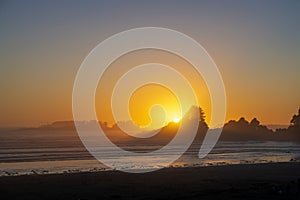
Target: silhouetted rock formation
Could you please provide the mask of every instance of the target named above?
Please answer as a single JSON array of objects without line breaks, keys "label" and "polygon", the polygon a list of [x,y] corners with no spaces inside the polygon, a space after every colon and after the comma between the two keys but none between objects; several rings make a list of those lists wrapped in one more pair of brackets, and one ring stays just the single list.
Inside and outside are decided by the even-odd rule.
[{"label": "silhouetted rock formation", "polygon": [[299,108],[297,116],[296,114],[294,115],[293,116],[290,122],[291,123],[289,127],[286,129],[276,129],[277,138],[278,137],[282,139],[280,140],[292,141],[296,141],[300,142],[300,108]]},{"label": "silhouetted rock formation", "polygon": [[298,113],[297,115],[293,115],[293,116],[290,122],[291,124],[288,129],[288,130],[292,132],[296,132],[300,134],[300,108],[298,109]]},{"label": "silhouetted rock formation", "polygon": [[231,120],[225,124],[221,135],[220,140],[228,140],[232,141],[241,140],[267,140],[273,137],[271,136],[274,135],[273,131],[269,129],[265,126],[264,125],[260,125],[260,123],[256,118],[252,119],[250,123],[242,117],[237,121],[233,120]]},{"label": "silhouetted rock formation", "polygon": [[291,120],[291,125],[286,129],[276,129],[275,132],[263,125],[260,125],[260,123],[255,117],[250,123],[242,117],[237,121],[231,120],[225,124],[223,130],[220,140],[236,141],[253,140],[264,141],[262,140],[281,141],[300,142],[300,108],[298,114],[293,116]]},{"label": "silhouetted rock formation", "polygon": [[205,114],[203,110],[199,107],[193,106],[189,111],[187,114],[187,118],[191,118],[195,116],[196,116],[196,112],[199,112],[199,121],[197,133],[191,145],[183,155],[181,158],[184,158],[185,156],[189,156],[189,157],[193,156],[194,157],[198,157],[198,153],[205,136],[209,127],[205,121]]},{"label": "silhouetted rock formation", "polygon": [[[113,125],[111,129],[108,128],[106,134],[107,136],[112,142],[125,150],[135,151],[133,147],[139,145],[152,146],[156,146],[155,150],[154,148],[149,149],[145,148],[142,152],[148,152],[159,149],[163,147],[169,143],[175,136],[178,130],[179,126],[184,126],[183,130],[187,129],[188,130],[192,123],[195,119],[197,112],[199,116],[199,126],[198,131],[193,143],[193,149],[198,141],[202,141],[203,138],[208,128],[207,124],[205,122],[205,117],[204,113],[202,109],[194,106],[189,109],[189,110],[181,120],[180,123],[171,122],[160,130],[158,133],[151,137],[147,138],[137,138],[129,135],[124,132],[119,128],[117,124]],[[205,128],[205,130],[200,132],[199,130]],[[141,152],[139,148],[139,150],[135,152]]]}]

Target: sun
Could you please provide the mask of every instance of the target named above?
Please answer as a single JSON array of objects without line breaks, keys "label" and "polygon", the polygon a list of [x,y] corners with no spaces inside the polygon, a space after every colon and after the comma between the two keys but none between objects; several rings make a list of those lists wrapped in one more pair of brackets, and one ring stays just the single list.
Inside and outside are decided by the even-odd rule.
[{"label": "sun", "polygon": [[178,123],[180,120],[180,118],[176,117],[178,118],[174,118],[173,121],[174,123]]}]

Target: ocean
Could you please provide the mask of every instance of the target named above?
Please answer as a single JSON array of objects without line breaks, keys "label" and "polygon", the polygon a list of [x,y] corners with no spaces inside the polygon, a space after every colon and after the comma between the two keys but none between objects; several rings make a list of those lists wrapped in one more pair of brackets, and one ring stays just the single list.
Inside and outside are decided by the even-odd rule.
[{"label": "ocean", "polygon": [[[27,174],[75,173],[80,172],[114,170],[114,167],[109,168],[102,164],[89,154],[73,131],[61,131],[58,133],[50,130],[46,131],[34,130],[13,130],[15,131],[2,130],[0,133],[0,176],[13,176]],[[216,165],[243,164],[279,162],[296,162],[300,161],[300,144],[291,142],[257,141],[245,141],[241,142],[219,141],[209,155],[202,159],[196,158],[199,149],[195,148],[189,153],[167,167],[194,167]],[[122,157],[117,153],[112,150],[107,152],[106,159],[111,159],[116,166],[121,162],[128,164],[126,166],[132,169],[146,168],[157,169],[164,165],[165,155],[158,157],[147,158],[147,166],[131,165],[133,159],[141,159],[141,157]],[[176,146],[169,154],[178,154]],[[145,149],[145,146],[140,146],[136,145],[134,149]],[[146,147],[156,149],[154,145]]]}]

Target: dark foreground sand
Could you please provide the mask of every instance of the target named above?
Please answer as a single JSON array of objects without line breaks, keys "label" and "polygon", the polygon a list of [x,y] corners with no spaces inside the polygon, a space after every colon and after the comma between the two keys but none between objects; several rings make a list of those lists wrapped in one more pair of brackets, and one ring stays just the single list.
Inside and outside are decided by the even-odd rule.
[{"label": "dark foreground sand", "polygon": [[300,163],[271,163],[269,164],[235,165],[227,166],[218,166],[191,168],[171,168],[145,174],[129,174],[115,171],[109,172],[80,173],[72,174],[42,175],[29,175],[13,177],[0,177],[0,198],[3,199],[300,199]]}]

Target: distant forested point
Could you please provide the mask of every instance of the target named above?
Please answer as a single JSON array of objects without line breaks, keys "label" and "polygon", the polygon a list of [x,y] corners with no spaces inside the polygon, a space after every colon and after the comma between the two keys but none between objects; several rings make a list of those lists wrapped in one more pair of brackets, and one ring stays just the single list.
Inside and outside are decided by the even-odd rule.
[{"label": "distant forested point", "polygon": [[[293,115],[290,121],[290,125],[286,128],[279,128],[275,130],[270,129],[266,126],[261,124],[258,119],[254,118],[250,121],[247,121],[243,116],[238,120],[231,120],[224,124],[220,140],[231,141],[259,140],[264,141],[264,140],[279,141],[295,141],[300,142],[300,107],[298,113]],[[197,134],[195,138],[196,142],[202,141],[206,133],[209,128],[205,120],[205,115],[204,111],[200,108],[194,106],[190,109],[188,113],[183,117],[182,122],[191,120],[196,112],[199,112],[199,125]],[[76,131],[74,121],[58,121],[47,125],[44,125],[33,129],[54,130],[65,130]],[[99,123],[99,124],[109,137],[113,135],[109,132],[114,131],[114,136],[120,139],[124,138],[129,139],[133,138],[126,136],[126,133],[115,133],[122,130],[115,124],[110,126],[105,122],[89,121],[91,122],[80,122],[83,124],[95,123]],[[157,139],[162,138],[173,138],[180,123],[176,124],[171,122],[167,126],[163,127],[161,133],[154,137]]]},{"label": "distant forested point", "polygon": [[265,125],[261,125],[259,121],[255,118],[254,118],[249,122],[242,117],[237,121],[231,120],[224,125],[222,134],[220,139],[223,140],[272,140],[279,141],[277,140],[284,141],[300,141],[300,107],[298,113],[294,115],[290,121],[290,125],[286,128],[279,128],[274,131],[266,126]]}]

